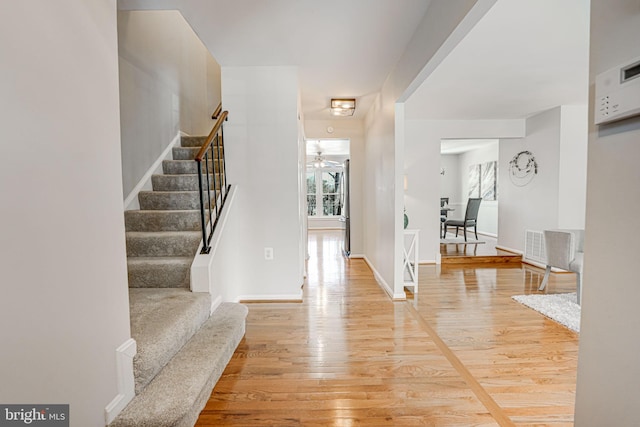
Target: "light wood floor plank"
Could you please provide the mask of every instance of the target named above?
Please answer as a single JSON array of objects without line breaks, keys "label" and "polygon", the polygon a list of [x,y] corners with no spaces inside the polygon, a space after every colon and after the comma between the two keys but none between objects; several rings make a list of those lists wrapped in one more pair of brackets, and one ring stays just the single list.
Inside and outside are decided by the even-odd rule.
[{"label": "light wood floor plank", "polygon": [[[272,426],[419,426],[572,425],[573,415],[578,335],[511,300],[511,295],[535,292],[542,275],[538,269],[513,265],[506,268],[491,266],[420,266],[420,295],[405,302],[392,302],[376,282],[365,262],[357,259],[347,260],[340,255],[340,232],[310,232],[310,258],[302,303],[249,304],[246,334],[201,414],[197,425]],[[574,291],[573,275],[553,275],[547,292]]]}]

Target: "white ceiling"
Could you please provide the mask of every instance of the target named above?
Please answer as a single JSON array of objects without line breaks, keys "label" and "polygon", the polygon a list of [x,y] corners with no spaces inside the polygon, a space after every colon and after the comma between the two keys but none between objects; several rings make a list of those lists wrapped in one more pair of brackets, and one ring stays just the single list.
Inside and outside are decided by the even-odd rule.
[{"label": "white ceiling", "polygon": [[347,139],[306,139],[306,152],[307,156],[316,156],[319,152],[323,155],[328,156],[336,155],[337,156],[349,156],[350,152],[350,141]]},{"label": "white ceiling", "polygon": [[[357,101],[355,118],[363,118],[392,68],[400,58],[428,7],[430,0],[156,0],[119,0],[119,9],[179,9],[219,63],[223,66],[244,66],[293,65],[299,68],[303,112],[306,119],[330,119],[329,102],[332,97],[355,97]],[[345,121],[353,118],[338,118]]]},{"label": "white ceiling", "polygon": [[589,0],[499,0],[406,102],[406,118],[437,119],[510,119],[523,118],[559,105],[586,104],[588,94]]},{"label": "white ceiling", "polygon": [[[363,118],[384,81],[402,54],[432,0],[118,0],[120,9],[179,9],[222,66],[265,65],[290,65],[299,67],[302,107],[306,119],[329,119],[329,103],[331,97],[355,97],[357,101],[356,115],[338,120]],[[585,104],[587,100],[588,60],[589,0],[499,0],[406,102],[406,118],[447,119],[499,119],[522,118],[558,105]]]},{"label": "white ceiling", "polygon": [[441,140],[441,154],[459,154],[473,150],[479,149],[488,146],[492,144],[495,144],[499,141],[495,139],[451,139],[447,140]]}]

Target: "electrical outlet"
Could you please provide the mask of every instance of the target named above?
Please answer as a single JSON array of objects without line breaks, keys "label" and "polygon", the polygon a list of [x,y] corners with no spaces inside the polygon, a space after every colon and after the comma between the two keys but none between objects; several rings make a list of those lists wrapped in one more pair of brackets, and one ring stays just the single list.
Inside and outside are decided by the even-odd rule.
[{"label": "electrical outlet", "polygon": [[267,247],[265,247],[264,250],[264,256],[265,260],[273,260],[274,258],[274,253],[273,248]]}]

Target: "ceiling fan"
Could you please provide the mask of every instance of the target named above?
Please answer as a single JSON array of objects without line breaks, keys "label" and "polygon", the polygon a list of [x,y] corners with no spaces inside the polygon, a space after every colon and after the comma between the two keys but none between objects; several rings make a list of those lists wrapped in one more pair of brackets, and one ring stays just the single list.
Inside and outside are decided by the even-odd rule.
[{"label": "ceiling fan", "polygon": [[341,165],[341,163],[339,162],[330,160],[326,160],[325,158],[319,150],[317,154],[312,161],[308,162],[307,165],[316,168],[331,167],[335,167]]}]

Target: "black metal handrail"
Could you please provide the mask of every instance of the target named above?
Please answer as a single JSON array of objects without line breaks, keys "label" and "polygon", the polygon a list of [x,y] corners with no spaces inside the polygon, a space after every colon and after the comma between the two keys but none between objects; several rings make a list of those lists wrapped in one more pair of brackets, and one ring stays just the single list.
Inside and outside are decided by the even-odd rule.
[{"label": "black metal handrail", "polygon": [[[195,158],[197,165],[199,189],[201,224],[203,245],[201,254],[208,254],[211,248],[210,243],[221,212],[230,189],[226,179],[226,172],[224,150],[224,140],[223,123],[228,117],[228,110],[218,114],[217,120],[208,136]],[[207,234],[207,218],[211,228]]]}]

